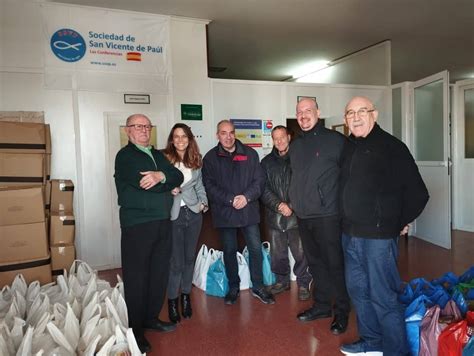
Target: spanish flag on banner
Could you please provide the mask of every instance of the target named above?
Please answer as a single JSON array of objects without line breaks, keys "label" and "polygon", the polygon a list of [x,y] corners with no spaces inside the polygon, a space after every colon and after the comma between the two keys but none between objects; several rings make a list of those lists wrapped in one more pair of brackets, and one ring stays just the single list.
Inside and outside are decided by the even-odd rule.
[{"label": "spanish flag on banner", "polygon": [[128,52],[126,56],[127,56],[127,61],[141,61],[141,53],[137,52]]}]

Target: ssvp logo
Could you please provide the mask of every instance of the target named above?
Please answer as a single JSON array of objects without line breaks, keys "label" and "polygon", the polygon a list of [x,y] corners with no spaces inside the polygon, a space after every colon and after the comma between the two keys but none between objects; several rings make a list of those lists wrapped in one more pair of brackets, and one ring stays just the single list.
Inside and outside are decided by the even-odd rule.
[{"label": "ssvp logo", "polygon": [[70,29],[60,29],[55,32],[51,38],[50,44],[52,52],[60,59],[67,62],[74,62],[78,61],[85,55],[86,49],[86,44],[83,38],[79,33],[74,30]]}]

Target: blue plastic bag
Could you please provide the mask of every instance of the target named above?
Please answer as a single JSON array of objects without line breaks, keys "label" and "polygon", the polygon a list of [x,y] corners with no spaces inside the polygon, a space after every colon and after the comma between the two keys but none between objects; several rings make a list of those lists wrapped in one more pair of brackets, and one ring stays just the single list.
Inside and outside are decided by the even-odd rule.
[{"label": "blue plastic bag", "polygon": [[[272,272],[271,267],[270,242],[264,241],[261,248],[262,254],[262,262],[263,284],[267,286],[272,285],[276,283],[276,275]],[[250,267],[248,247],[244,247],[242,254],[246,260]],[[250,281],[250,288],[252,288],[252,281]]]},{"label": "blue plastic bag", "polygon": [[459,282],[462,283],[468,283],[474,279],[474,266],[471,266],[470,268],[459,277]]},{"label": "blue plastic bag", "polygon": [[420,295],[408,306],[405,312],[405,318],[407,337],[408,342],[410,350],[412,355],[418,355],[420,347],[420,330],[421,322],[425,314],[427,309],[427,304],[431,302],[428,297],[424,295]]},{"label": "blue plastic bag", "polygon": [[463,350],[462,356],[473,356],[474,354],[474,336],[471,336],[469,341],[468,342],[465,346]]},{"label": "blue plastic bag", "polygon": [[270,245],[270,243],[266,241],[262,243],[262,248],[263,262],[262,267],[263,277],[263,281],[264,285],[269,286],[270,286],[276,283],[276,275],[272,272],[271,267]]},{"label": "blue plastic bag", "polygon": [[468,305],[467,304],[463,294],[458,290],[456,289],[453,294],[452,298],[458,307],[463,317],[466,313],[468,309]]},{"label": "blue plastic bag", "polygon": [[399,301],[406,305],[412,303],[414,300],[422,295],[426,296],[429,300],[429,305],[438,305],[442,308],[444,308],[449,300],[451,299],[448,293],[444,288],[439,285],[434,285],[423,278],[417,278],[410,281],[410,283],[406,285],[404,291],[399,297]]},{"label": "blue plastic bag", "polygon": [[206,294],[219,297],[225,297],[229,290],[229,286],[228,279],[226,275],[225,268],[222,256],[218,256],[220,257],[210,265],[207,273],[206,290]]},{"label": "blue plastic bag", "polygon": [[450,293],[454,292],[454,288],[459,282],[459,278],[452,272],[447,272],[441,277],[437,279],[432,279],[431,283],[436,286],[440,286]]}]

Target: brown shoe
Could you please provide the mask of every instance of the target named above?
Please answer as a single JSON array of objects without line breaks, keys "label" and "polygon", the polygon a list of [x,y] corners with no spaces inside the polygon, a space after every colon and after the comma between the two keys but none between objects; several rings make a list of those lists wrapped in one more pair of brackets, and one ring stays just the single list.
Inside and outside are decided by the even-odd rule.
[{"label": "brown shoe", "polygon": [[309,288],[301,286],[300,286],[298,290],[298,298],[300,301],[304,301],[309,300],[311,296],[310,293]]},{"label": "brown shoe", "polygon": [[276,294],[282,293],[282,292],[290,290],[290,284],[276,283],[270,288],[270,292],[275,295]]}]

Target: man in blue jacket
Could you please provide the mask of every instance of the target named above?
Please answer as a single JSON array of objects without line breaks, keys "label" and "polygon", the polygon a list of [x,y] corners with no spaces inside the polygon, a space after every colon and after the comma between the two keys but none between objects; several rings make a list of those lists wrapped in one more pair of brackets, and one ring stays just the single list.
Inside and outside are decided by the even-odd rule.
[{"label": "man in blue jacket", "polygon": [[260,237],[259,224],[260,220],[258,200],[263,190],[265,179],[256,151],[235,139],[235,126],[228,120],[223,120],[217,124],[217,138],[219,143],[204,156],[202,169],[203,180],[210,203],[210,208],[214,227],[218,229],[223,244],[225,268],[229,283],[229,291],[224,300],[227,305],[235,304],[239,295],[240,280],[238,274],[237,249],[237,229],[241,230],[245,238],[249,252],[250,270],[252,285],[252,295],[266,304],[274,304],[274,297],[265,290],[263,283],[261,242]]},{"label": "man in blue jacket", "polygon": [[133,331],[139,347],[142,353],[151,351],[151,347],[144,335],[144,329],[165,332],[176,329],[175,323],[166,322],[158,319],[165,297],[168,280],[171,251],[171,231],[170,212],[173,200],[171,190],[183,182],[183,174],[168,161],[161,152],[150,145],[151,121],[145,116],[138,113],[127,118],[125,130],[129,139],[129,143],[118,152],[115,161],[115,181],[120,209],[122,271],[124,284],[125,300],[127,305],[129,324]]},{"label": "man in blue jacket", "polygon": [[340,193],[342,217],[342,241],[344,253],[346,282],[348,291],[357,313],[359,340],[351,344],[342,345],[341,350],[344,354],[357,355],[370,352],[374,355],[395,356],[408,355],[403,306],[398,302],[397,297],[401,282],[397,266],[399,236],[408,232],[408,224],[421,214],[429,198],[428,192],[413,158],[405,144],[379,127],[376,122],[378,113],[373,103],[366,97],[355,97],[345,107],[345,122],[352,132],[342,154],[341,188]]}]

